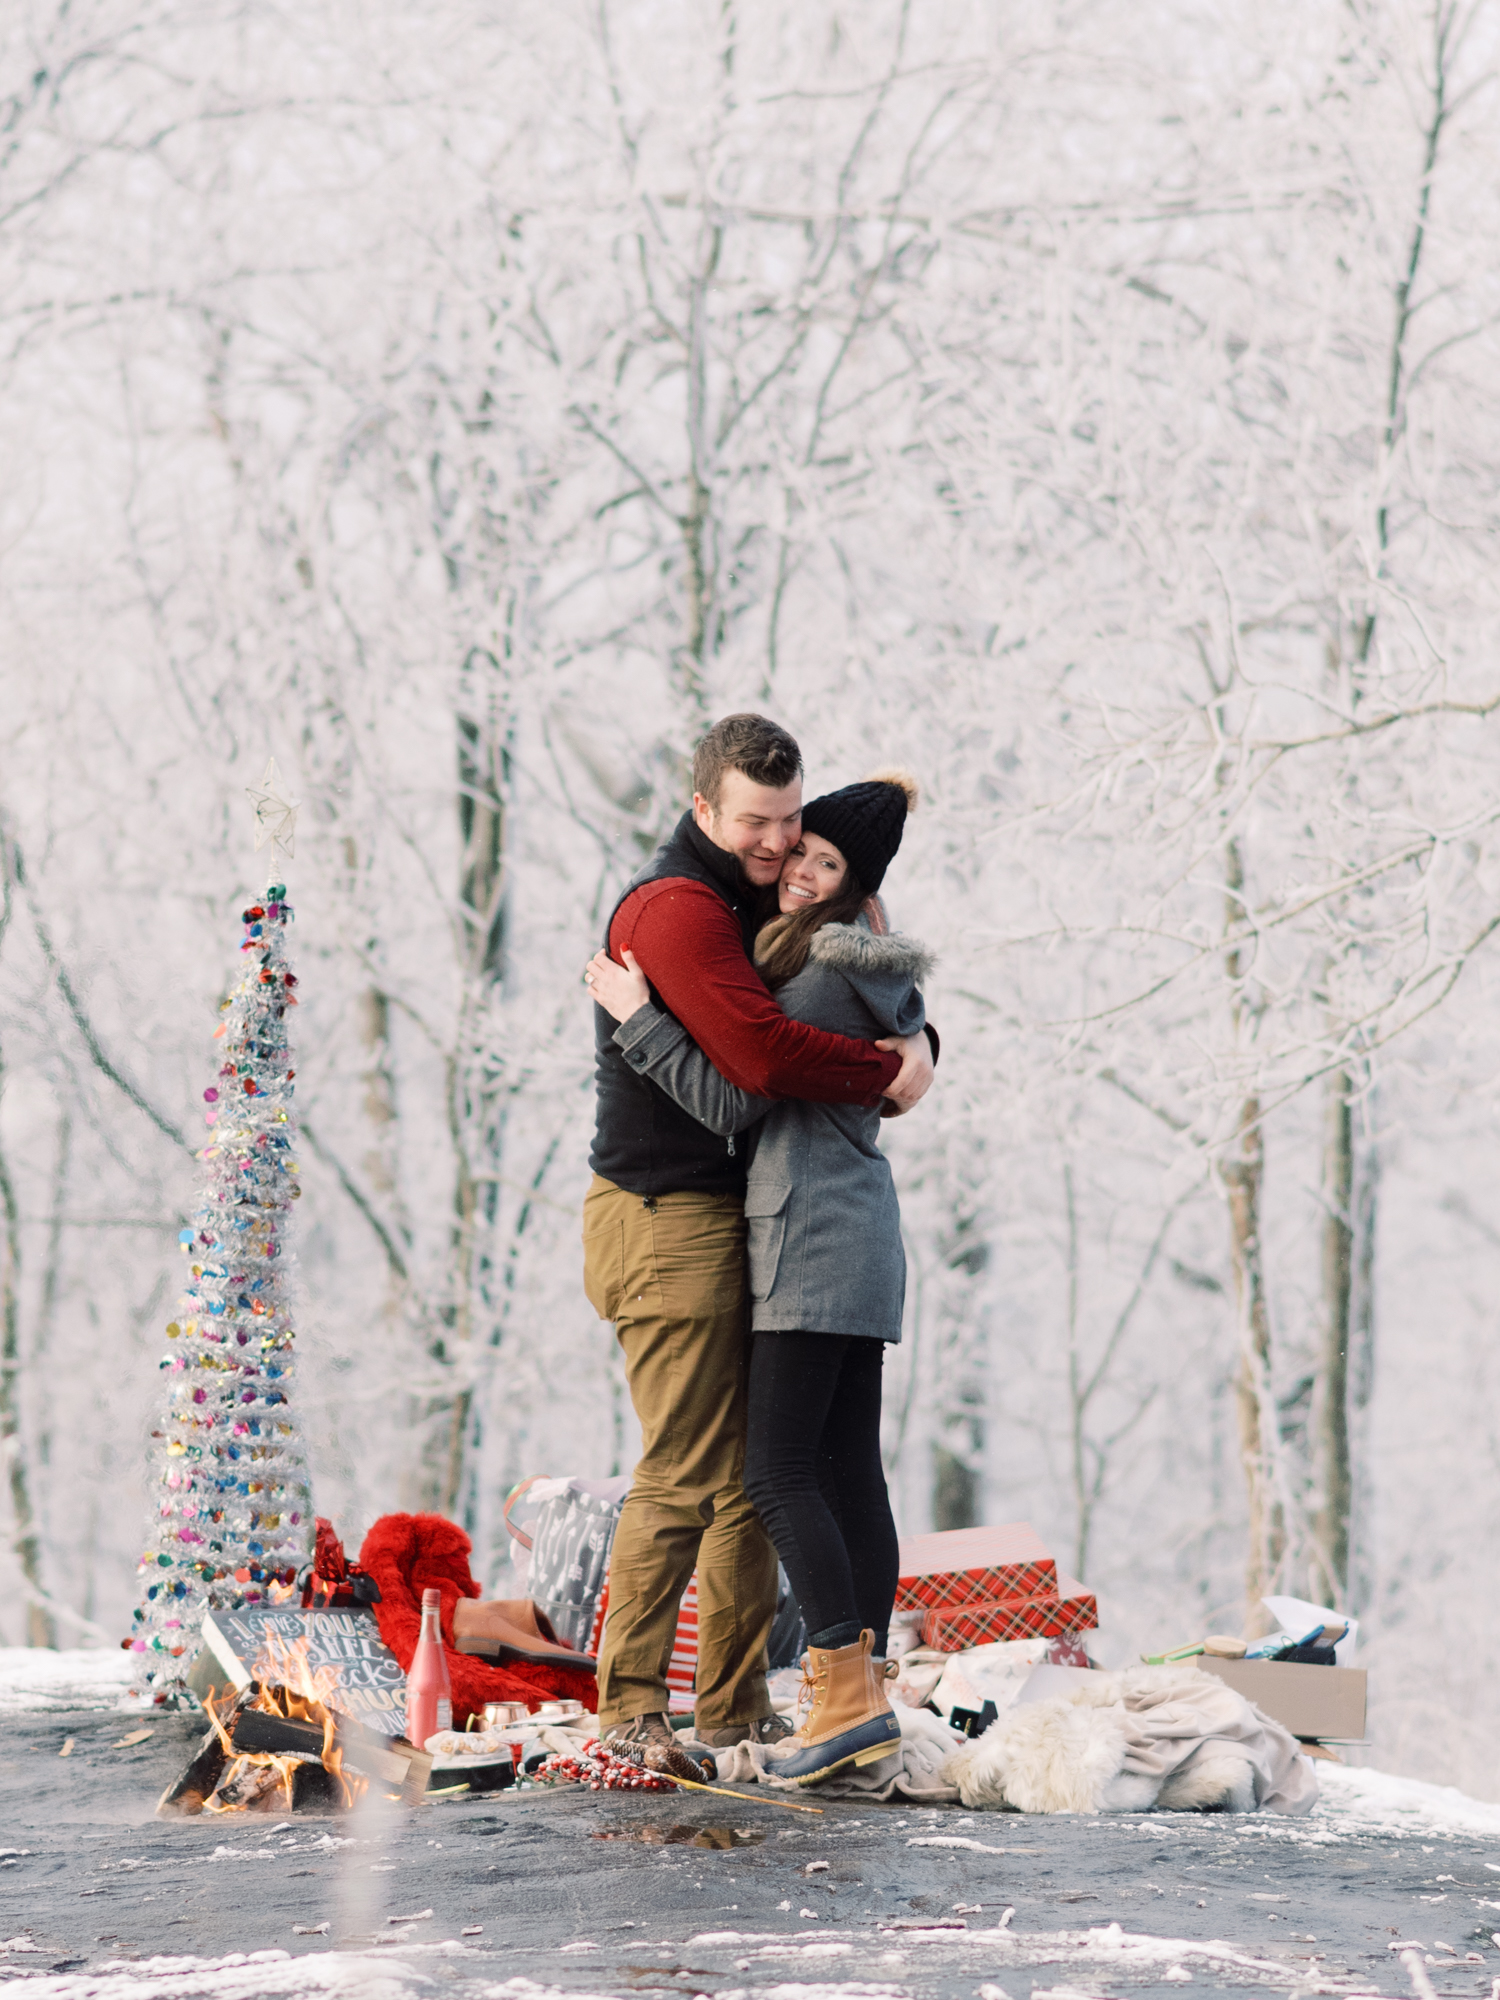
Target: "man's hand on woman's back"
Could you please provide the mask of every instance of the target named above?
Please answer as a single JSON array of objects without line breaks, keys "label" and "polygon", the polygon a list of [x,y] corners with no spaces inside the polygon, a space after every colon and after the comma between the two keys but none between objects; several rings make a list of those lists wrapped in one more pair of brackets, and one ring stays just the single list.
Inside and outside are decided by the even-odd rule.
[{"label": "man's hand on woman's back", "polygon": [[886,1090],[881,1115],[901,1115],[914,1107],[930,1088],[934,1072],[934,1057],[925,1029],[912,1036],[884,1038],[876,1042],[875,1047],[901,1056],[901,1069]]}]

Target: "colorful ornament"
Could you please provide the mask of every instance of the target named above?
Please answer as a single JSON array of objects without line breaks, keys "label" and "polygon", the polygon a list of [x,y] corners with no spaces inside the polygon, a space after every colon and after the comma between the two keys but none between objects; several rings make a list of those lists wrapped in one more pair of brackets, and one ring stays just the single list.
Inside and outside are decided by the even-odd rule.
[{"label": "colorful ornament", "polygon": [[165,1411],[153,1435],[159,1515],[140,1562],[142,1596],[127,1646],[159,1693],[181,1675],[204,1610],[261,1602],[272,1585],[286,1586],[311,1556],[311,1500],[302,1439],[287,1396],[295,1382],[294,1337],[284,1231],[295,1187],[293,1088],[285,1022],[294,980],[287,967],[284,929],[294,916],[279,882],[244,913],[247,968],[214,1034],[224,1042],[219,1076],[240,1079],[227,1102],[217,1085],[202,1093],[218,1126],[199,1156],[203,1168],[191,1228],[179,1232],[183,1254],[200,1253],[167,1334]]}]

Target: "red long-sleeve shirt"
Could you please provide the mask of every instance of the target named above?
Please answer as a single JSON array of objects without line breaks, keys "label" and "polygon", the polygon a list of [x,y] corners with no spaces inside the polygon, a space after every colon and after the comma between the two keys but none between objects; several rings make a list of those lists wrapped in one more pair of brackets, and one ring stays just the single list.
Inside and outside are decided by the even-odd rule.
[{"label": "red long-sleeve shirt", "polygon": [[876,1106],[902,1067],[897,1054],[789,1019],[780,1009],[747,958],[738,920],[723,899],[709,886],[682,876],[649,881],[626,897],[610,927],[610,954],[621,963],[628,948],[665,1004],[717,1068],[733,1084],[758,1096]]}]

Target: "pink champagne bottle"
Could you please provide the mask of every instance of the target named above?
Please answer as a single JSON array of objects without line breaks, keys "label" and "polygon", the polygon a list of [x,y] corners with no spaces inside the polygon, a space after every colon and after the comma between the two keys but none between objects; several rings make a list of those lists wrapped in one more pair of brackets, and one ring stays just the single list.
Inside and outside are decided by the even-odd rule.
[{"label": "pink champagne bottle", "polygon": [[435,1733],[452,1728],[451,1684],[440,1631],[441,1591],[431,1588],[423,1591],[421,1632],[407,1679],[406,1712],[406,1738],[420,1748]]}]

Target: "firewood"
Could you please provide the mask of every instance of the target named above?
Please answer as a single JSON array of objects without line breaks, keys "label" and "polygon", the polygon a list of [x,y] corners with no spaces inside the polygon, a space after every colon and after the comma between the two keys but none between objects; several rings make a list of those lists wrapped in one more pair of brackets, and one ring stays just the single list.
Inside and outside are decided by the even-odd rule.
[{"label": "firewood", "polygon": [[[387,1737],[341,1715],[335,1719],[335,1740],[350,1768],[399,1790],[407,1804],[419,1803],[425,1794],[432,1763],[430,1755],[400,1738]],[[262,1709],[247,1708],[239,1712],[232,1734],[236,1751],[301,1755],[320,1759],[323,1746],[322,1725],[288,1718]]]},{"label": "firewood", "polygon": [[[156,1812],[163,1816],[196,1816],[203,1811],[206,1800],[212,1796],[224,1769],[227,1755],[218,1729],[211,1726],[188,1765],[179,1778],[165,1789],[158,1802]],[[254,1698],[254,1689],[246,1689],[238,1698],[224,1720],[225,1730],[232,1734],[241,1705]]]},{"label": "firewood", "polygon": [[426,1794],[433,1764],[433,1756],[402,1738],[384,1739],[388,1746],[387,1755],[392,1765],[399,1760],[405,1765],[401,1776],[393,1780],[400,1785],[402,1802],[412,1806],[423,1802]]},{"label": "firewood", "polygon": [[400,1789],[403,1802],[414,1805],[421,1803],[425,1795],[433,1760],[430,1754],[414,1745],[404,1736],[390,1737],[341,1714],[336,1717],[336,1741],[350,1766],[368,1776]]},{"label": "firewood", "polygon": [[[245,1764],[232,1777],[221,1785],[217,1794],[218,1805],[225,1810],[278,1811],[284,1809],[286,1788],[281,1764]],[[280,1804],[277,1799],[278,1792],[284,1795]]]},{"label": "firewood", "polygon": [[234,1750],[243,1753],[292,1754],[321,1759],[325,1733],[321,1725],[306,1720],[290,1719],[266,1710],[251,1708],[240,1712],[231,1731]]},{"label": "firewood", "polygon": [[344,1805],[344,1792],[337,1779],[320,1763],[306,1761],[295,1766],[292,1775],[291,1808],[296,1811],[337,1809]]}]

